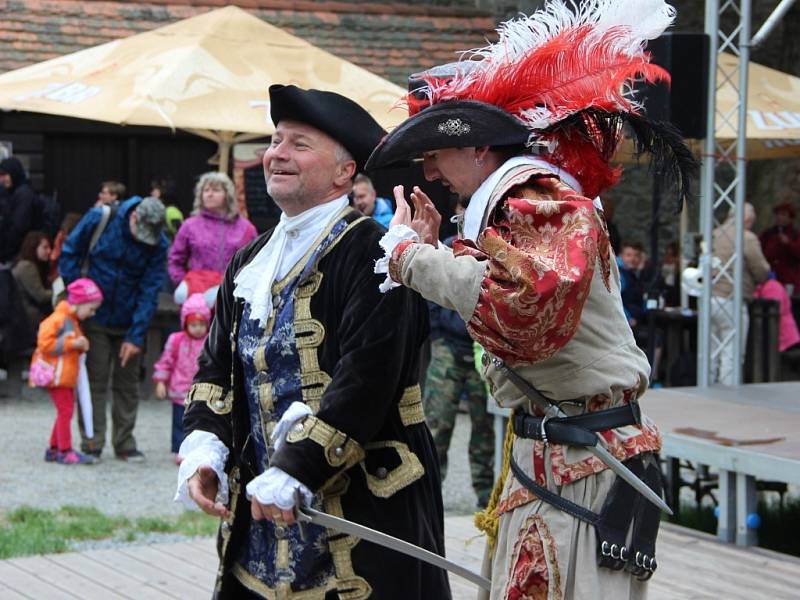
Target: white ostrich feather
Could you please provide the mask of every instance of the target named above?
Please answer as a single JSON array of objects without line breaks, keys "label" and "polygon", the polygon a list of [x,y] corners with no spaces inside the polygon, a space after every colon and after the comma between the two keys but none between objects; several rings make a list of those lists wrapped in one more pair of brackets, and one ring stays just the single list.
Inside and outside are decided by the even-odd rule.
[{"label": "white ostrich feather", "polygon": [[[634,56],[643,52],[647,41],[658,37],[674,22],[675,9],[663,0],[587,0],[578,6],[573,1],[551,0],[541,9],[529,16],[524,15],[501,24],[498,28],[499,40],[485,47],[466,51],[462,55],[462,60],[479,61],[460,73],[450,81],[442,84],[435,84],[433,89],[427,86],[419,90],[431,99],[436,88],[444,87],[456,96],[499,66],[512,64],[520,60],[533,50],[548,42],[566,31],[583,26],[591,26],[592,32],[583,44],[582,51],[588,54],[613,30],[616,37],[612,47],[615,51]],[[537,107],[517,115],[532,129],[543,129],[561,118],[560,111],[552,111],[545,107]],[[635,106],[639,105],[633,100],[630,86],[626,86],[622,94]]]}]

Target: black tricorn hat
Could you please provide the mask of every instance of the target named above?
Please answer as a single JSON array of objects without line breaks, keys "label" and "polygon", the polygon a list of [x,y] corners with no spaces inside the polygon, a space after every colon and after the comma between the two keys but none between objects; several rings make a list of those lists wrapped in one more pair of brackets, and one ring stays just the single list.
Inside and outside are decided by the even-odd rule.
[{"label": "black tricorn hat", "polygon": [[428,107],[406,120],[381,141],[367,161],[366,169],[374,169],[417,156],[424,152],[446,148],[455,148],[489,146],[510,146],[527,144],[531,133],[518,119],[494,105],[472,100],[456,100],[441,103]]},{"label": "black tricorn hat", "polygon": [[351,100],[337,93],[311,89],[305,90],[292,85],[271,85],[269,89],[270,101],[270,114],[273,124],[277,125],[282,120],[293,120],[311,125],[333,138],[348,150],[356,162],[357,171],[363,171],[367,160],[373,150],[386,133],[367,111]]}]

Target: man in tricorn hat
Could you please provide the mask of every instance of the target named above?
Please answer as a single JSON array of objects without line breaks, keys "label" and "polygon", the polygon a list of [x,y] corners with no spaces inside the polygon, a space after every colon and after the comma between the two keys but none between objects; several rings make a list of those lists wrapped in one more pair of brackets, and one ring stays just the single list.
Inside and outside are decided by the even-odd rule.
[{"label": "man in tricorn hat", "polygon": [[415,292],[380,295],[373,264],[380,254],[381,226],[347,206],[353,178],[385,132],[360,106],[338,94],[275,84],[270,87],[271,117],[277,128],[263,159],[268,192],[283,212],[279,224],[235,255],[227,271],[217,299],[217,313],[199,363],[199,371],[188,396],[184,424],[189,434],[182,446],[176,499],[222,518],[219,536],[221,561],[214,598],[422,599],[451,597],[445,572],[387,549],[309,523],[302,534],[295,522],[296,497],[305,505],[380,530],[443,555],[443,511],[436,454],[423,416],[418,381],[418,351],[427,333],[426,305]]},{"label": "man in tricorn hat", "polygon": [[483,372],[495,401],[514,410],[504,446],[503,470],[486,511],[478,514],[477,523],[488,534],[492,598],[595,600],[610,598],[641,599],[655,567],[655,539],[658,528],[660,476],[654,455],[662,443],[657,427],[640,414],[637,401],[648,387],[649,367],[622,312],[619,279],[598,196],[617,181],[620,172],[609,163],[620,142],[623,124],[629,124],[644,148],[654,152],[679,185],[681,200],[696,163],[673,128],[647,120],[629,93],[633,78],[655,81],[669,76],[650,63],[644,45],[671,24],[675,11],[661,0],[611,0],[578,5],[553,0],[535,14],[502,24],[498,41],[466,60],[423,73],[407,98],[411,116],[382,141],[368,161],[369,169],[420,156],[426,180],[437,180],[469,202],[452,250],[437,242],[441,217],[420,187],[413,190],[414,217],[399,185],[395,189],[398,211],[381,245],[388,250],[375,269],[388,275],[380,287],[389,297],[401,288],[417,290],[427,299],[461,314],[471,336],[484,348]]}]

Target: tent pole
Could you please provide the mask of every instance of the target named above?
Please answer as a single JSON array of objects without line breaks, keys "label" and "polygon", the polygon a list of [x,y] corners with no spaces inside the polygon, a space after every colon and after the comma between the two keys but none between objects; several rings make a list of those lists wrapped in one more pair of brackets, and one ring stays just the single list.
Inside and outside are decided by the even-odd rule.
[{"label": "tent pole", "polygon": [[219,154],[219,162],[218,171],[223,173],[228,174],[229,170],[229,161],[232,144],[230,140],[224,137],[218,142]]}]

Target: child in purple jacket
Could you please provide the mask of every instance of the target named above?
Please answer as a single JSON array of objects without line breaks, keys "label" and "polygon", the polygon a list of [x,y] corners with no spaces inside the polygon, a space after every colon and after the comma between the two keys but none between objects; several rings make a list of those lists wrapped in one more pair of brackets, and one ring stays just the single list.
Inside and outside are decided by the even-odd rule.
[{"label": "child in purple jacket", "polygon": [[209,329],[211,313],[202,294],[192,294],[181,307],[181,320],[182,330],[169,336],[161,356],[154,366],[153,379],[156,383],[156,396],[160,399],[168,398],[173,402],[171,451],[175,454],[176,464],[180,464],[181,458],[177,453],[184,437],[182,422],[184,410],[184,402],[198,368],[197,361]]},{"label": "child in purple jacket", "polygon": [[211,172],[201,176],[195,188],[195,199],[192,214],[181,226],[176,235],[168,254],[168,269],[171,280],[177,286],[184,278],[189,271],[211,271],[223,273],[234,253],[254,239],[257,234],[255,227],[249,220],[240,215],[233,184],[225,173]]}]

